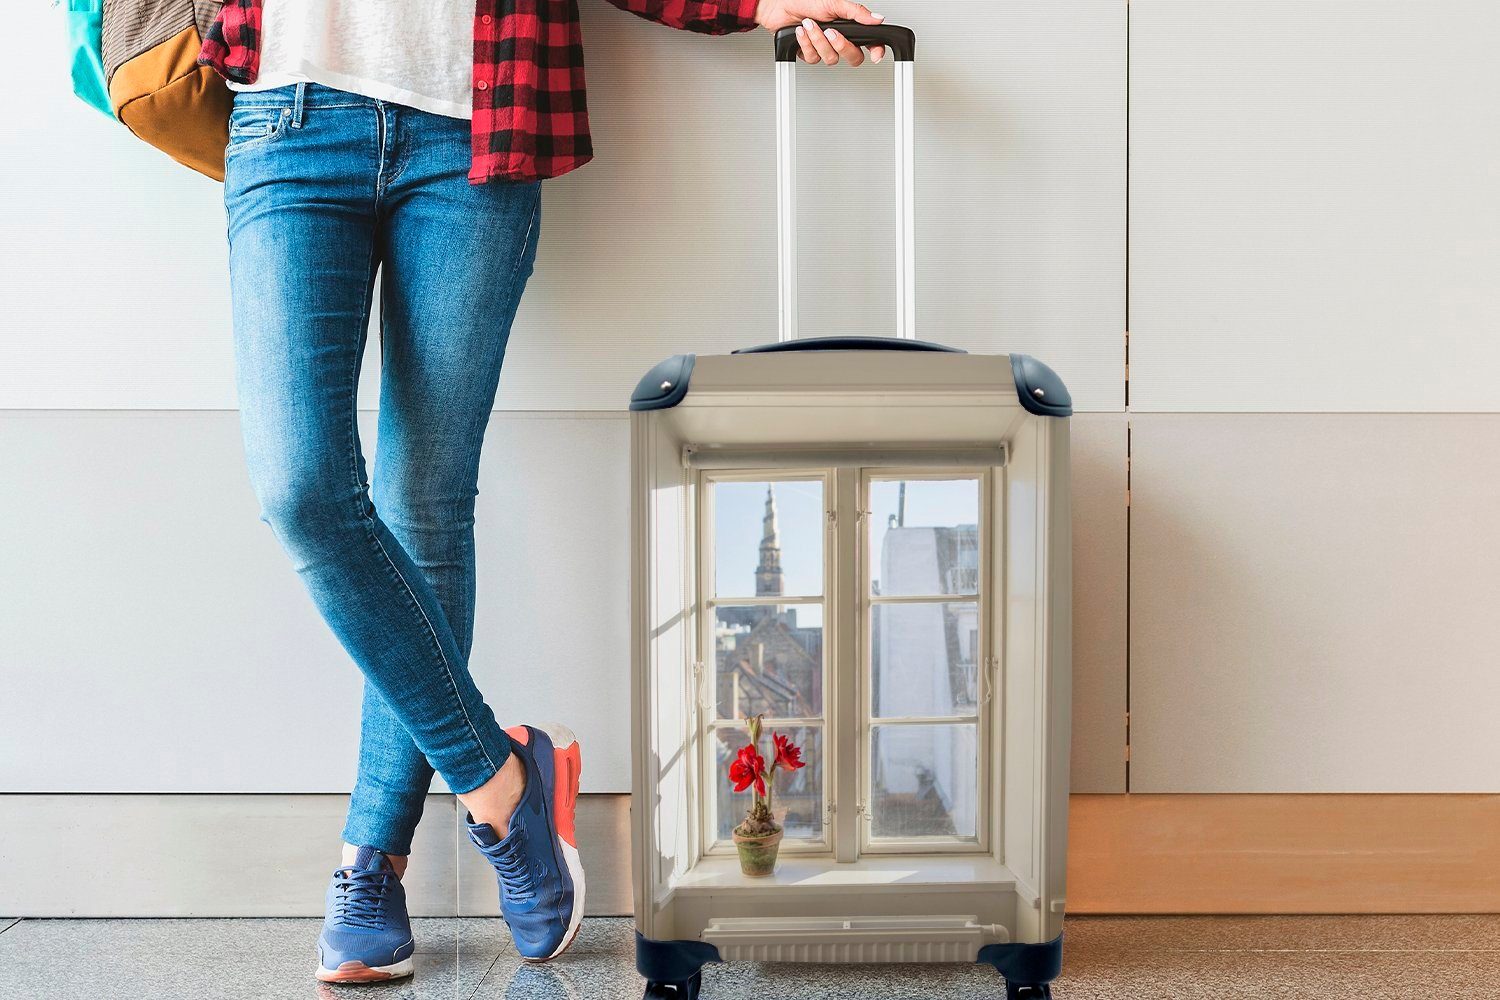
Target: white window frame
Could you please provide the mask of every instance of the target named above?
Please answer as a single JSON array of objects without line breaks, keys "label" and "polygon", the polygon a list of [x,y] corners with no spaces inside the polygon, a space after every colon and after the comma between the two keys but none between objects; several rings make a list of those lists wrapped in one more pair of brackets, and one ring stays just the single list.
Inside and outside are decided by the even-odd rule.
[{"label": "white window frame", "polygon": [[[854,750],[859,767],[858,855],[988,853],[990,849],[990,821],[995,791],[991,778],[995,693],[1000,677],[995,641],[992,561],[994,472],[991,468],[967,467],[905,469],[893,466],[861,468],[859,487],[857,652],[856,684],[859,708],[858,740]],[[881,481],[948,481],[971,478],[977,482],[978,584],[972,603],[976,604],[979,628],[976,647],[979,701],[972,716],[875,718],[873,712],[874,608],[880,605],[970,603],[968,594],[876,596],[871,595],[870,536],[871,484]],[[974,725],[977,760],[975,787],[975,836],[873,837],[873,745],[876,726],[925,725]]]},{"label": "white window frame", "polygon": [[[697,520],[696,608],[701,610],[696,636],[694,695],[697,775],[692,778],[701,791],[696,820],[700,857],[734,854],[733,841],[718,839],[717,812],[721,790],[716,769],[716,730],[735,727],[737,720],[717,720],[716,609],[720,606],[821,606],[823,615],[822,712],[821,718],[766,720],[766,731],[814,725],[822,730],[824,824],[822,840],[783,840],[782,852],[852,863],[864,855],[920,854],[941,855],[990,853],[992,821],[999,808],[998,770],[992,767],[1000,676],[998,650],[1003,630],[996,616],[993,540],[997,470],[985,466],[919,467],[869,465],[828,468],[758,468],[698,470],[692,474]],[[976,836],[971,837],[872,838],[871,789],[873,606],[902,600],[871,599],[868,513],[870,483],[882,480],[975,479],[979,485],[979,592],[976,596],[979,620],[979,702],[976,715],[921,721],[973,724],[976,728]],[[824,514],[822,594],[760,598],[715,594],[713,486],[717,483],[815,481],[822,483]],[[967,595],[923,595],[927,603],[964,602]],[[855,556],[840,563],[839,554],[852,547]]]},{"label": "white window frame", "polygon": [[[697,820],[701,831],[700,850],[703,857],[735,853],[733,841],[719,839],[717,818],[721,783],[716,772],[717,729],[740,728],[744,721],[717,719],[716,609],[721,606],[818,606],[823,612],[822,664],[822,715],[816,718],[766,719],[761,751],[767,753],[771,731],[816,726],[821,730],[824,815],[821,840],[786,838],[780,848],[785,853],[825,855],[831,852],[833,788],[830,779],[837,771],[837,752],[833,745],[834,722],[831,716],[835,653],[831,647],[833,614],[830,587],[836,563],[835,542],[831,515],[835,473],[830,469],[759,469],[699,471],[695,486],[699,509],[698,538],[699,566],[697,603],[702,609],[695,660],[695,683],[701,808]],[[717,596],[714,557],[714,485],[722,482],[821,482],[824,514],[822,593],[818,595],[784,595],[770,599],[741,595]]]}]

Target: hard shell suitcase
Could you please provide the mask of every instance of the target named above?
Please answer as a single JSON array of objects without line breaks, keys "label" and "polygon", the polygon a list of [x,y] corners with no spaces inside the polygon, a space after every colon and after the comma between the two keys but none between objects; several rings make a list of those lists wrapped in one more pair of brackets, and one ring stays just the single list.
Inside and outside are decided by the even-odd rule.
[{"label": "hard shell suitcase", "polygon": [[[902,26],[835,23],[856,44],[886,44],[894,60],[896,99],[896,337],[798,338],[796,316],[794,33],[786,28],[776,36],[779,340],[719,356],[677,355],[650,369],[631,397],[633,859],[638,966],[649,998],[697,998],[704,964],[721,961],[870,962],[981,962],[1002,973],[1007,998],[1046,997],[1060,968],[1065,871],[1071,664],[1068,391],[1052,369],[1025,355],[977,355],[916,338],[913,236],[913,32]],[[747,714],[766,714],[765,729],[802,733],[809,765],[774,783],[784,838],[776,872],[762,879],[742,874],[726,832],[738,803],[723,781],[729,751]],[[782,538],[777,486],[801,513]],[[747,561],[755,530],[761,532],[752,596]]]}]

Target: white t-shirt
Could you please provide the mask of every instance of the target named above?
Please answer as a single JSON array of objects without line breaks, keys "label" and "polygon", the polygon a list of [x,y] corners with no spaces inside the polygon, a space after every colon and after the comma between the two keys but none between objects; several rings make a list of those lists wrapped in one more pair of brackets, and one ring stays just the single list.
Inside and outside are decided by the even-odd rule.
[{"label": "white t-shirt", "polygon": [[263,0],[259,77],[253,85],[231,85],[235,90],[262,91],[305,81],[454,118],[472,118],[473,40],[474,0]]}]

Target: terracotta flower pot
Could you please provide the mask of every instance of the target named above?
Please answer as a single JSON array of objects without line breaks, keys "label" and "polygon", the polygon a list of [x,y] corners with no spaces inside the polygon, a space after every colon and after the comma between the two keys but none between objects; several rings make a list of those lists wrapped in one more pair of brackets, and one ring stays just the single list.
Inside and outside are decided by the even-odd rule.
[{"label": "terracotta flower pot", "polygon": [[783,832],[780,828],[769,834],[758,836],[744,836],[737,827],[733,832],[733,839],[738,851],[742,872],[747,877],[768,877],[774,873],[780,843],[783,837]]}]

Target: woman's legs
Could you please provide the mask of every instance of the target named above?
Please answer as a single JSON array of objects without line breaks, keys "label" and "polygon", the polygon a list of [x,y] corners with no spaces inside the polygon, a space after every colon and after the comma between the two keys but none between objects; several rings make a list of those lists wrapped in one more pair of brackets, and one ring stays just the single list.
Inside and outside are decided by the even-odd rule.
[{"label": "woman's legs", "polygon": [[[390,246],[382,230],[392,186],[415,150],[398,150],[389,107],[318,88],[303,105],[281,92],[241,96],[236,103],[226,180],[237,369],[244,437],[251,478],[264,512],[327,622],[421,753],[460,795],[493,783],[512,747],[469,676],[466,657],[435,591],[371,502],[356,422],[356,387],[376,263]],[[391,829],[399,829],[410,817],[393,817]]]},{"label": "woman's legs", "polygon": [[[493,405],[511,324],[534,259],[540,195],[536,184],[473,186],[467,180],[469,141],[467,123],[400,109],[393,120],[398,147],[411,147],[399,174],[384,193],[381,230],[382,384],[373,486],[377,511],[435,592],[465,662],[472,642],[475,598],[474,513],[481,445]],[[375,685],[367,685],[363,705],[359,774],[344,835],[347,844],[384,846],[398,854],[407,852],[433,771]]]}]

